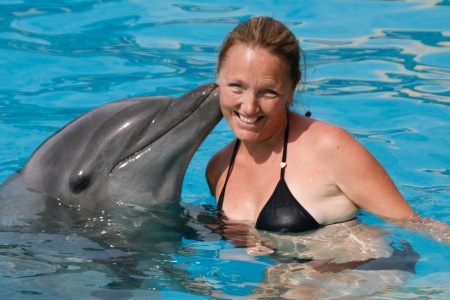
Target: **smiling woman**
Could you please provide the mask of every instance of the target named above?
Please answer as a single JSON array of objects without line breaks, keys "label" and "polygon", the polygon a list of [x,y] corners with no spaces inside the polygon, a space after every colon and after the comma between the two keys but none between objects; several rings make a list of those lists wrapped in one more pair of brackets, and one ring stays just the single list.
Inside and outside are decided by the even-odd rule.
[{"label": "smiling woman", "polygon": [[300,58],[300,48],[294,34],[280,22],[268,17],[255,17],[237,26],[226,38],[218,59],[218,84],[221,90],[220,101],[222,112],[237,138],[211,158],[207,170],[207,177],[212,194],[216,196],[219,208],[228,219],[252,223],[258,229],[296,232],[314,229],[324,226],[353,219],[361,208],[376,215],[394,220],[408,219],[415,216],[414,211],[404,199],[383,167],[360,143],[344,130],[338,127],[294,113],[288,109],[301,76],[299,64]]},{"label": "smiling woman", "polygon": [[222,113],[239,140],[244,141],[266,141],[278,138],[283,133],[286,126],[286,105],[292,101],[294,92],[289,76],[285,70],[289,68],[285,61],[261,48],[252,48],[242,45],[237,45],[230,48],[226,56],[230,57],[219,72],[218,82],[221,88],[221,105]]},{"label": "smiling woman", "polygon": [[[177,98],[198,86],[215,80],[217,56],[224,36],[239,24],[254,16],[269,14],[284,23],[297,36],[308,64],[300,57],[302,95],[293,96],[302,103],[290,105],[290,127],[285,165],[286,181],[292,192],[296,184],[290,173],[296,165],[295,156],[312,156],[308,151],[296,153],[292,145],[298,138],[292,115],[310,110],[313,118],[335,124],[345,129],[368,149],[386,169],[409,204],[423,216],[450,223],[450,157],[448,153],[450,102],[450,41],[449,2],[441,0],[387,1],[383,0],[259,1],[230,0],[221,5],[201,0],[179,1],[92,0],[74,1],[44,1],[2,0],[0,4],[0,107],[0,181],[23,167],[35,148],[65,124],[92,109],[115,100],[150,95],[168,95]],[[50,206],[45,217],[35,214],[40,208],[33,192],[7,179],[8,191],[1,189],[0,220],[15,222],[16,213],[24,214],[36,230],[22,224],[0,229],[0,299],[28,298],[31,294],[45,299],[154,298],[197,300],[213,298],[215,293],[230,295],[222,298],[297,298],[323,286],[322,295],[392,299],[413,298],[450,298],[450,253],[448,246],[389,223],[363,211],[354,221],[344,222],[301,233],[283,233],[260,230],[244,225],[216,224],[216,199],[210,195],[204,174],[209,159],[236,137],[224,118],[208,136],[192,159],[183,182],[181,205],[158,205],[147,210],[120,202],[112,211],[89,214],[78,207]],[[148,155],[158,154],[152,146],[110,167],[117,176]],[[98,180],[85,171],[70,184],[83,196]],[[269,178],[274,187],[280,176],[280,160],[262,174],[253,174],[252,184],[265,185],[259,180]],[[232,181],[239,173],[237,164],[231,173],[225,195],[224,208],[228,205],[234,189]],[[167,145],[158,153],[167,158],[177,139],[167,138]],[[301,166],[312,183],[319,175],[307,164]],[[160,179],[173,191],[167,168],[161,168]],[[190,135],[197,126],[185,126],[178,138]],[[125,142],[132,123],[120,127]],[[220,69],[233,61],[226,54]],[[427,232],[432,236],[443,231],[436,228]],[[78,147],[82,141],[78,138],[69,142]],[[245,149],[242,141],[236,161]],[[60,221],[70,227],[61,232]],[[418,262],[409,246],[421,256]],[[203,121],[209,112],[205,111],[198,119]],[[412,230],[423,225],[410,223]],[[67,223],[67,216],[79,216]],[[299,201],[308,198],[302,191]]]}]

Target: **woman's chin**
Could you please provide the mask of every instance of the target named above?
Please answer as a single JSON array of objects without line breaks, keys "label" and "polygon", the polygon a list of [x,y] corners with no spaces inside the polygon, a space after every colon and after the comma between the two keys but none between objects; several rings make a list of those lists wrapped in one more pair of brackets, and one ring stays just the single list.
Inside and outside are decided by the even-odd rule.
[{"label": "woman's chin", "polygon": [[253,142],[258,141],[258,139],[260,135],[258,132],[240,129],[234,131],[236,138],[244,142]]}]

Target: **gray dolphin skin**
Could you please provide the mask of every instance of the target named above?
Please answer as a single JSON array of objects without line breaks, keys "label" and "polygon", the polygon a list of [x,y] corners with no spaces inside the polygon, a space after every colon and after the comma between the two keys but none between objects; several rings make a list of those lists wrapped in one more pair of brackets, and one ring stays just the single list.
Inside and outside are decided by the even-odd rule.
[{"label": "gray dolphin skin", "polygon": [[[2,190],[0,197],[2,211],[0,215],[7,224],[15,210],[30,210],[28,218],[35,218],[37,213],[43,210],[45,205],[36,200],[33,195],[46,195],[42,198],[53,198],[70,207],[77,207],[94,212],[103,212],[121,204],[128,204],[145,207],[159,203],[176,202],[180,196],[183,179],[190,160],[202,142],[222,117],[219,105],[217,84],[207,84],[199,87],[176,99],[165,96],[130,98],[109,103],[99,107],[79,117],[61,129],[45,141],[33,154],[20,172],[5,181],[7,188]],[[17,191],[24,184],[27,191]],[[16,198],[11,194],[11,190],[16,190]],[[15,206],[26,206],[21,209]]]}]

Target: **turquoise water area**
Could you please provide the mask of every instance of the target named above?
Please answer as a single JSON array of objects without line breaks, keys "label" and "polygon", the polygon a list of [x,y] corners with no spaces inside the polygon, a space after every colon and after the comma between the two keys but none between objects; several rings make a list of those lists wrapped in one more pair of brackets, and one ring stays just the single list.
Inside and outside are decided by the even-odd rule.
[{"label": "turquoise water area", "polygon": [[[391,0],[233,1],[152,1],[126,0],[32,1],[0,0],[0,182],[19,169],[31,154],[47,137],[81,114],[104,103],[123,98],[147,95],[168,95],[176,97],[201,84],[214,81],[216,56],[224,35],[237,24],[253,16],[268,15],[283,21],[299,38],[307,59],[306,84],[302,93],[297,95],[297,111],[311,110],[313,117],[344,127],[372,152],[385,167],[409,203],[421,215],[450,223],[450,0]],[[182,196],[184,215],[190,215],[190,223],[182,226],[197,234],[177,233],[178,224],[154,223],[143,224],[134,236],[134,248],[130,253],[125,248],[108,246],[81,234],[0,230],[0,299],[152,298],[159,299],[194,299],[227,298],[250,295],[255,298],[309,298],[308,286],[320,290],[322,296],[348,297],[355,296],[370,299],[450,299],[450,247],[395,226],[363,212],[359,218],[370,228],[364,229],[357,246],[331,242],[346,230],[321,232],[318,237],[279,235],[259,233],[237,235],[247,244],[259,246],[252,239],[256,236],[277,245],[278,254],[253,255],[237,241],[205,225],[214,218],[213,201],[204,178],[204,170],[209,157],[231,140],[234,135],[222,120],[194,156],[185,178]],[[343,252],[373,251],[381,253],[387,249],[393,253],[390,260],[375,260],[373,264],[346,269],[336,273],[318,272],[308,262],[324,259],[329,255],[336,261]],[[366,232],[383,232],[390,246],[378,245],[378,240]],[[174,216],[171,212],[155,212],[166,220]]]}]

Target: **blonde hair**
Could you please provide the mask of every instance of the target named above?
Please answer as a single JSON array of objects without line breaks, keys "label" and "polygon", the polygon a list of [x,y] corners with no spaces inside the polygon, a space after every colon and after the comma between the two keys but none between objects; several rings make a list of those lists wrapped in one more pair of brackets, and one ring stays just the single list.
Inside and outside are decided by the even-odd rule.
[{"label": "blonde hair", "polygon": [[242,44],[251,47],[260,47],[285,60],[289,68],[290,76],[294,89],[302,77],[300,68],[301,50],[298,40],[292,32],[282,23],[272,18],[264,17],[254,17],[238,25],[226,36],[221,48],[218,58],[217,74],[219,72],[226,58],[227,53],[230,48],[237,44]]}]

